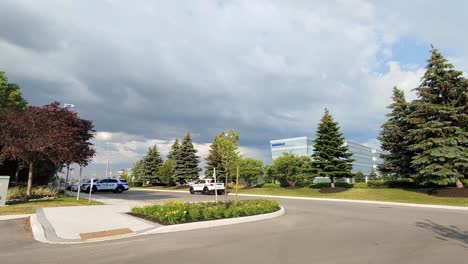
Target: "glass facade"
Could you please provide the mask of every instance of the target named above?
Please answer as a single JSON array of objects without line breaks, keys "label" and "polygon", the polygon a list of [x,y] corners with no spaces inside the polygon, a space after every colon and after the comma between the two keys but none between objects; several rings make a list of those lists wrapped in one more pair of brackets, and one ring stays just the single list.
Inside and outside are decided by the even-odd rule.
[{"label": "glass facade", "polygon": [[[382,163],[380,156],[383,152],[363,145],[348,141],[344,142],[348,147],[349,151],[353,154],[351,158],[354,159],[352,172],[361,172],[367,175],[374,169],[377,171],[377,165]],[[298,137],[296,138],[292,138],[273,140],[270,141],[272,160],[276,159],[284,153],[287,153],[299,155],[311,156],[313,152],[313,139],[306,137]]]}]

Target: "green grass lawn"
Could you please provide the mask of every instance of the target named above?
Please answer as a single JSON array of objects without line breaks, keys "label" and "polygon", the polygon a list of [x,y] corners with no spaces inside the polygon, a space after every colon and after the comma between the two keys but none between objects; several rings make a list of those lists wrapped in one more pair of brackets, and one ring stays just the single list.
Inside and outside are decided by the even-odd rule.
[{"label": "green grass lawn", "polygon": [[[30,214],[35,213],[37,208],[46,207],[53,207],[72,206],[76,206],[89,205],[87,199],[81,199],[77,201],[75,197],[60,197],[50,200],[35,201],[21,202],[15,203],[4,207],[0,207],[0,215],[26,214]],[[101,203],[95,201],[91,201],[91,205],[97,205]]]},{"label": "green grass lawn", "polygon": [[459,206],[468,206],[468,198],[453,198],[437,197],[426,194],[422,189],[413,190],[395,189],[359,189],[351,188],[345,192],[327,194],[319,192],[319,189],[305,188],[294,189],[276,188],[253,188],[251,189],[240,189],[238,193],[247,194],[254,194],[273,195],[284,196],[307,197],[332,198],[339,199],[365,200],[408,203],[427,204]]}]

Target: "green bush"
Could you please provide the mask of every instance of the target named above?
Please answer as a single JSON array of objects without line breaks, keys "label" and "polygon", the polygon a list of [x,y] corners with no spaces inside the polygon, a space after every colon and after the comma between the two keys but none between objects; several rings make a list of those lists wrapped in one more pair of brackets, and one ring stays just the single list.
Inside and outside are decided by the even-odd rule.
[{"label": "green bush", "polygon": [[266,183],[265,183],[260,187],[263,188],[281,188],[280,184]]},{"label": "green bush", "polygon": [[[55,197],[58,195],[58,191],[54,188],[50,187],[33,187],[31,190],[31,194],[29,198],[32,199],[39,199],[47,197]],[[27,200],[26,191],[27,193],[27,188],[25,187],[13,187],[8,189],[7,194],[7,201],[16,200]]]},{"label": "green bush", "polygon": [[368,188],[368,184],[364,182],[356,182],[355,184],[354,182],[353,188],[360,189],[366,189]]},{"label": "green bush", "polygon": [[405,188],[412,189],[417,188],[423,186],[419,186],[410,179],[397,179],[395,180],[372,180],[368,181],[368,187],[371,188]]},{"label": "green bush", "polygon": [[268,213],[279,210],[279,204],[275,201],[257,199],[259,200],[243,200],[235,204],[231,201],[225,202],[209,202],[193,203],[178,201],[172,201],[168,202],[163,205],[157,205],[137,206],[132,208],[131,213],[140,216],[153,219],[162,224],[175,224],[187,222],[202,221],[226,218],[246,216]]},{"label": "green bush", "polygon": [[[331,183],[327,183],[323,182],[324,183],[317,183],[309,185],[309,188],[319,189],[324,188],[329,188],[331,187]],[[335,182],[335,187],[349,188],[353,188],[353,184],[348,183],[339,181],[341,182]]]}]

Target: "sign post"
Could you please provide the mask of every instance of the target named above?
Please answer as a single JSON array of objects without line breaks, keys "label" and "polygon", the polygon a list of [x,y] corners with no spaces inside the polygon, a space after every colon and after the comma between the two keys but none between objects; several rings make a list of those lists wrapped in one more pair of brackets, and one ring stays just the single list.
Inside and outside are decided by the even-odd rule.
[{"label": "sign post", "polygon": [[7,197],[7,194],[9,182],[10,176],[0,176],[0,207],[3,206],[5,206]]}]

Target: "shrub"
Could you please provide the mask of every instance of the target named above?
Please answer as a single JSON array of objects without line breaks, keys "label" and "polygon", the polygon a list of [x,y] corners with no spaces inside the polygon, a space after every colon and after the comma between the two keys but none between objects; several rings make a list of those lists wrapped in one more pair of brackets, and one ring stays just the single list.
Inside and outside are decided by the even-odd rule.
[{"label": "shrub", "polygon": [[371,188],[407,188],[409,189],[416,188],[420,187],[410,179],[397,179],[393,180],[372,180],[368,181],[368,187]]},{"label": "shrub", "polygon": [[335,185],[335,187],[349,188],[353,188],[354,184],[352,184],[345,182],[336,182]]},{"label": "shrub", "polygon": [[364,182],[356,182],[355,184],[354,182],[353,188],[360,189],[366,189],[368,188],[368,184]]},{"label": "shrub", "polygon": [[331,187],[331,183],[322,182],[320,183],[310,184],[309,187],[311,188],[318,189]]},{"label": "shrub", "polygon": [[[31,190],[31,194],[29,198],[32,199],[39,199],[47,197],[55,197],[58,195],[58,191],[54,188],[50,187],[33,187]],[[14,188],[9,188],[7,192],[7,201],[16,200],[27,200],[26,191],[26,187],[12,187]]]},{"label": "shrub", "polygon": [[273,212],[279,210],[279,206],[276,201],[264,200],[258,199],[260,200],[243,200],[238,202],[236,206],[232,201],[215,203],[213,202],[192,203],[179,201],[172,201],[168,202],[163,205],[157,205],[137,206],[132,208],[131,213],[135,215],[156,220],[158,222],[164,224],[174,224],[187,222],[202,221],[234,217],[254,215]]}]

